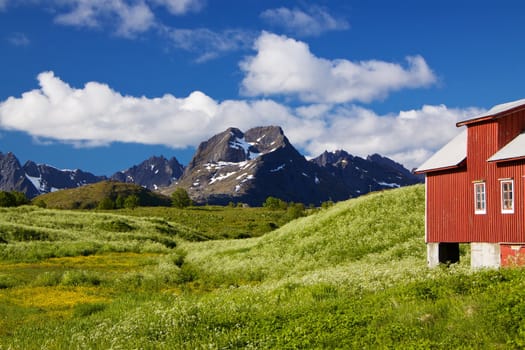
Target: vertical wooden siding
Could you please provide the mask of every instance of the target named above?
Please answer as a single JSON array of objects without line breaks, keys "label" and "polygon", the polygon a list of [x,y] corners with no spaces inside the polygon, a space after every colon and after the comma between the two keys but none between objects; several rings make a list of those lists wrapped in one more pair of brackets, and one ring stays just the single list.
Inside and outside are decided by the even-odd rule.
[{"label": "vertical wooden siding", "polygon": [[[461,170],[455,170],[427,174],[427,242],[525,242],[525,160],[520,161],[496,163],[486,161],[490,157],[525,129],[525,112],[521,111],[494,120],[468,125],[467,156],[466,167]],[[514,214],[501,214],[501,192],[500,179],[512,178],[514,182]],[[484,181],[486,185],[486,214],[474,214],[474,185],[475,181]]]},{"label": "vertical wooden siding", "polygon": [[470,200],[470,196],[464,185],[467,179],[467,173],[464,168],[444,173],[427,173],[427,183],[426,207],[427,217],[426,223],[427,231],[427,242],[456,242],[466,240],[467,227],[465,218],[460,215],[459,212],[465,213],[468,209],[465,208],[473,205]]}]

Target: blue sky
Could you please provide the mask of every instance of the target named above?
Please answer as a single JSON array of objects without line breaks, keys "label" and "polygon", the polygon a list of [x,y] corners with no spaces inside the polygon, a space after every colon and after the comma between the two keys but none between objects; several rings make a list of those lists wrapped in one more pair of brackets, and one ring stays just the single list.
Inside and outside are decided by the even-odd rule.
[{"label": "blue sky", "polygon": [[244,130],[260,125],[281,125],[292,143],[306,156],[316,156],[326,150],[342,149],[359,156],[377,153],[388,156],[410,168],[417,166],[458,133],[456,122],[476,115],[497,104],[524,98],[525,58],[525,6],[522,1],[434,1],[348,0],[320,1],[105,0],[0,0],[0,153],[13,152],[23,162],[29,159],[61,168],[78,168],[106,176],[136,164],[153,155],[175,156],[186,165],[199,143],[231,126]]}]

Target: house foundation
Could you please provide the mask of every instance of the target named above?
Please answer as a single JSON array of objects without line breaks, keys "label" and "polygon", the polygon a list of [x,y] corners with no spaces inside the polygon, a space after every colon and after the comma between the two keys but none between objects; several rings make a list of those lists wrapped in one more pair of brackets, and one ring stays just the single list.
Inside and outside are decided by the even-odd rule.
[{"label": "house foundation", "polygon": [[479,243],[473,242],[470,244],[471,248],[471,267],[475,269],[484,268],[499,268],[501,264],[500,249],[500,245],[496,243]]}]

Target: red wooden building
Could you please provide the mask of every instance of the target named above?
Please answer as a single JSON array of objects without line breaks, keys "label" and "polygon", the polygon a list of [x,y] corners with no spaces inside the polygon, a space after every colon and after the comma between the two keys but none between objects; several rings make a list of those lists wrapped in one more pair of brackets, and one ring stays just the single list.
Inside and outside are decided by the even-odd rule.
[{"label": "red wooden building", "polygon": [[459,260],[459,243],[471,243],[471,267],[496,267],[525,262],[525,99],[492,107],[487,113],[455,124],[466,129],[436,153],[415,171],[426,175],[426,213],[425,232],[429,267],[443,262],[455,262]]}]

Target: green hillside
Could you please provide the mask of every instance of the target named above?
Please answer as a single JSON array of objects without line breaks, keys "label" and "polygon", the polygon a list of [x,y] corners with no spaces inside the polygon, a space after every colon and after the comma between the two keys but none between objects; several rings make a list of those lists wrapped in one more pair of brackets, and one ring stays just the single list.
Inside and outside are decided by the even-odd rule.
[{"label": "green hillside", "polygon": [[112,181],[104,181],[83,186],[76,188],[62,190],[41,195],[34,199],[33,203],[49,208],[66,209],[91,209],[95,208],[105,199],[110,199],[115,203],[119,197],[124,201],[131,196],[136,196],[138,199],[138,205],[145,206],[170,206],[171,202],[170,198],[151,191],[135,184],[123,183]]},{"label": "green hillside", "polygon": [[188,349],[209,348],[214,349],[361,348],[437,348],[522,348],[525,344],[525,281],[522,269],[470,271],[467,252],[459,265],[429,270],[426,266],[424,235],[424,186],[415,186],[370,195],[337,204],[333,207],[291,222],[277,230],[256,238],[197,242],[184,241],[182,232],[192,230],[172,217],[167,219],[92,212],[62,211],[27,207],[0,209],[0,349],[94,349],[123,348]]},{"label": "green hillside", "polygon": [[[423,241],[424,231],[424,191],[422,185],[400,190],[382,192],[339,203],[330,209],[308,217],[297,220],[279,230],[255,240],[249,240],[245,242],[210,242],[188,247],[188,258],[208,276],[206,281],[222,278],[228,280],[245,279],[254,274],[256,279],[271,280],[294,277],[302,279],[312,276],[326,280],[332,279],[331,274],[335,274],[334,279],[354,279],[353,274],[346,273],[347,269],[367,270],[374,265],[377,270],[387,266],[392,259],[398,260],[411,266],[408,272],[415,271],[424,266],[426,258],[426,249]],[[341,272],[341,276],[337,275],[337,271]]]}]

